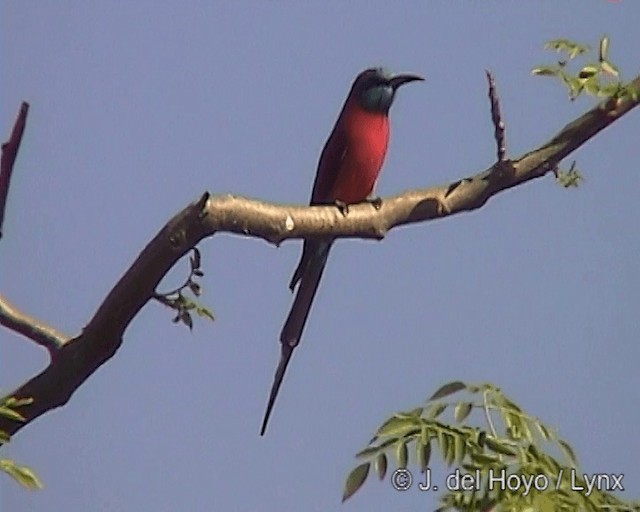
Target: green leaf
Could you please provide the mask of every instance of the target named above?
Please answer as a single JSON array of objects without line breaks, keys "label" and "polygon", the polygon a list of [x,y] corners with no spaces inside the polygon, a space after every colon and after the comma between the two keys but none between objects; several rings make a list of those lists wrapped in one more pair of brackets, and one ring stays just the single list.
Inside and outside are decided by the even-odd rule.
[{"label": "green leaf", "polygon": [[429,429],[424,425],[423,424],[420,434],[420,442],[423,446],[428,444],[430,440]]},{"label": "green leaf", "polygon": [[598,94],[600,90],[600,85],[596,77],[592,77],[584,81],[583,86],[585,91],[589,94],[594,96]]},{"label": "green leaf", "polygon": [[577,162],[573,161],[568,171],[558,170],[556,172],[556,181],[561,185],[566,188],[573,187],[577,187],[583,179],[582,175],[579,172],[576,168],[576,163]]},{"label": "green leaf", "polygon": [[573,466],[577,466],[577,460],[575,454],[573,450],[569,444],[562,440],[558,440],[558,443],[565,454],[565,455]]},{"label": "green leaf", "polygon": [[613,97],[619,93],[620,88],[619,84],[608,84],[601,87],[600,88],[598,94],[601,97]]},{"label": "green leaf", "polygon": [[527,441],[532,442],[533,442],[533,438],[530,427],[529,426],[529,422],[525,420],[523,420],[521,426],[523,435]]},{"label": "green leaf", "polygon": [[523,437],[517,425],[513,424],[508,427],[507,427],[506,431],[509,438],[513,440],[519,440]]},{"label": "green leaf", "polygon": [[469,415],[473,408],[473,404],[470,402],[459,402],[455,407],[454,413],[455,421],[459,423],[465,420]]},{"label": "green leaf", "polygon": [[451,448],[450,446],[451,442],[449,436],[440,428],[437,433],[437,438],[440,451],[442,459],[447,464],[450,457],[450,452]]},{"label": "green leaf", "polygon": [[408,458],[408,454],[407,443],[404,441],[400,441],[397,447],[396,453],[396,457],[398,462],[398,468],[403,469],[407,468]]},{"label": "green leaf", "polygon": [[532,75],[543,76],[557,76],[560,70],[556,67],[546,66],[539,66],[541,67],[533,68],[531,71]]},{"label": "green leaf", "polygon": [[0,403],[0,407],[5,407],[11,409],[15,409],[23,406],[32,404],[34,402],[33,397],[17,399],[14,395],[6,398]]},{"label": "green leaf", "polygon": [[607,58],[609,43],[609,39],[607,36],[603,36],[600,41],[599,48],[599,61],[602,62],[606,60]]},{"label": "green leaf", "polygon": [[546,465],[549,469],[548,474],[553,475],[558,475],[560,471],[560,466],[558,462],[552,457],[545,454],[544,455],[543,460],[545,467]]},{"label": "green leaf", "polygon": [[374,462],[374,468],[379,479],[383,480],[385,477],[388,465],[387,457],[385,453],[379,453]]},{"label": "green leaf", "polygon": [[429,418],[434,419],[447,409],[447,404],[441,402],[437,402],[430,405],[426,410],[425,415]]},{"label": "green leaf", "polygon": [[350,472],[346,480],[342,498],[342,502],[344,502],[352,496],[365,482],[369,472],[370,463],[365,463],[358,466]]},{"label": "green leaf", "polygon": [[194,301],[187,297],[183,297],[182,304],[182,309],[186,310],[187,311],[193,310],[197,308],[197,304]]},{"label": "green leaf", "polygon": [[590,78],[597,74],[600,70],[600,68],[595,65],[591,64],[583,67],[579,73],[579,78],[585,79]]},{"label": "green leaf", "polygon": [[580,44],[570,40],[566,39],[557,39],[555,40],[551,40],[544,44],[544,48],[550,50],[558,52],[564,52],[568,54],[570,60],[581,54],[584,53],[590,49],[588,46]]},{"label": "green leaf", "polygon": [[481,453],[470,453],[470,457],[473,462],[483,467],[490,465],[499,463],[500,461],[499,457],[493,455]]},{"label": "green leaf", "polygon": [[20,477],[19,480],[22,485],[26,488],[30,490],[43,489],[43,484],[34,472],[29,468],[25,466],[17,466]]},{"label": "green leaf", "polygon": [[544,440],[548,441],[552,439],[552,435],[545,425],[539,422],[536,422],[536,426],[541,435]]},{"label": "green leaf", "polygon": [[491,436],[487,436],[485,440],[485,446],[491,450],[497,453],[506,455],[511,456],[516,456],[517,454],[516,448],[514,444],[504,442]]},{"label": "green leaf", "polygon": [[622,95],[625,96],[629,96],[633,101],[637,102],[638,100],[639,95],[638,91],[633,84],[629,84],[623,88],[622,91]]},{"label": "green leaf", "polygon": [[421,470],[421,472],[425,472],[429,464],[431,456],[431,443],[429,442],[425,444],[418,443],[418,464]]},{"label": "green leaf", "polygon": [[507,409],[518,412],[522,413],[522,409],[515,403],[505,396],[501,396],[500,403]]},{"label": "green leaf", "polygon": [[477,464],[471,463],[466,463],[461,465],[462,468],[468,473],[475,473],[475,471],[480,470],[480,472],[483,468],[483,466]]},{"label": "green leaf", "polygon": [[201,290],[201,286],[197,283],[193,282],[189,282],[189,285],[188,285],[190,289],[195,296],[200,296],[202,292]]},{"label": "green leaf", "polygon": [[422,407],[419,407],[415,408],[406,413],[408,416],[415,417],[420,417],[422,414],[424,410],[424,408]]},{"label": "green leaf", "polygon": [[545,43],[544,48],[549,50],[560,51],[564,50],[568,47],[569,41],[566,39],[556,39],[554,40],[549,40],[549,41]]},{"label": "green leaf", "polygon": [[530,455],[532,459],[537,461],[541,460],[541,455],[538,449],[535,444],[531,444],[527,447],[527,451]]},{"label": "green leaf", "polygon": [[415,418],[405,416],[401,417],[396,415],[387,420],[379,429],[376,433],[376,436],[382,437],[383,436],[392,436],[401,437],[406,434],[412,429],[419,425],[419,421]]},{"label": "green leaf", "polygon": [[586,52],[588,48],[577,44],[576,45],[569,49],[569,59],[571,60],[578,56],[579,55]]},{"label": "green leaf", "polygon": [[444,434],[447,439],[447,445],[446,462],[449,467],[455,462],[456,458],[456,441],[457,437],[453,435],[449,434]]},{"label": "green leaf", "polygon": [[454,436],[453,451],[453,456],[454,461],[461,464],[466,454],[466,446],[465,439],[460,435]]},{"label": "green leaf", "polygon": [[16,421],[23,422],[25,421],[25,417],[19,413],[12,409],[4,406],[0,406],[0,416]]},{"label": "green leaf", "polygon": [[579,79],[570,77],[565,81],[569,88],[570,94],[570,100],[574,100],[578,97],[581,92],[583,88],[583,82]]},{"label": "green leaf", "polygon": [[193,328],[193,321],[191,315],[187,311],[183,311],[180,315],[180,321],[182,321],[191,331]]},{"label": "green leaf", "polygon": [[215,320],[214,316],[211,311],[207,308],[202,306],[200,306],[196,308],[196,312],[200,317],[207,318],[213,321]]},{"label": "green leaf", "polygon": [[442,398],[457,392],[466,388],[466,386],[463,382],[459,381],[454,381],[444,385],[435,392],[429,399],[431,401]]},{"label": "green leaf", "polygon": [[43,487],[42,483],[32,470],[25,466],[21,466],[9,459],[0,459],[0,469],[16,480],[20,484],[27,489],[31,490],[42,489]]}]

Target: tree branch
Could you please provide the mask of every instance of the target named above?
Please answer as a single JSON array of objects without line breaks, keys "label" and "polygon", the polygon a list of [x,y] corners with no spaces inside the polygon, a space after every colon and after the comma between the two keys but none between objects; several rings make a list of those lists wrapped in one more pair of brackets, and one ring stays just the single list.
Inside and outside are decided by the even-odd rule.
[{"label": "tree branch", "polygon": [[6,205],[13,167],[15,162],[26,124],[26,119],[29,107],[28,103],[23,102],[17,117],[10,137],[8,141],[2,144],[2,155],[0,161],[0,238],[2,238],[2,230]]},{"label": "tree branch", "polygon": [[21,334],[47,349],[53,359],[57,350],[68,341],[69,338],[60,333],[52,327],[43,323],[28,315],[19,311],[16,307],[9,303],[10,302],[0,294],[0,324],[12,330]]},{"label": "tree branch", "polygon": [[[554,169],[562,159],[636,106],[639,102],[626,97],[607,100],[566,126],[546,144],[514,160],[505,160],[478,174],[440,187],[412,190],[384,200],[381,209],[377,210],[369,204],[353,205],[345,218],[334,206],[283,206],[230,195],[212,196],[207,193],[172,218],[149,243],[108,295],[81,334],[58,347],[50,365],[10,395],[19,398],[34,398],[33,403],[19,410],[27,420],[21,423],[0,416],[0,430],[13,434],[45,412],[65,404],[76,390],[92,373],[113,356],[121,344],[124,333],[129,323],[153,296],[160,281],[176,262],[203,239],[219,232],[228,232],[262,239],[277,245],[287,239],[311,237],[358,238],[382,239],[393,227],[447,216],[480,208],[493,196],[502,191],[543,176]],[[640,76],[632,83],[640,92]]]}]

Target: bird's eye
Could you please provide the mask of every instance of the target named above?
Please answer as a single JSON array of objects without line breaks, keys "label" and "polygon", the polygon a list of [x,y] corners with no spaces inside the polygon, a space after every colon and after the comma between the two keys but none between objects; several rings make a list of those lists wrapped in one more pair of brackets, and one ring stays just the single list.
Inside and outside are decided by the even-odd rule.
[{"label": "bird's eye", "polygon": [[378,74],[374,74],[371,78],[369,82],[369,86],[371,87],[375,87],[383,85],[386,85],[388,82],[386,78]]}]

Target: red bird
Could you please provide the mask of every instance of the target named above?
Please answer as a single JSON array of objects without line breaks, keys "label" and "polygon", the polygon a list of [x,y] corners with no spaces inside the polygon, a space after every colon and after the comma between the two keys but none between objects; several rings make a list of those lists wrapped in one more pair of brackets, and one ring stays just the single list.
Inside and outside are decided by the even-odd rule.
[{"label": "red bird", "polygon": [[[366,201],[372,193],[386,154],[389,137],[389,124],[388,113],[398,88],[402,85],[423,78],[417,75],[405,74],[393,76],[383,68],[366,69],[357,76],[331,133],[321,153],[311,198],[310,205],[336,204],[345,214],[347,205]],[[260,433],[264,435],[273,406],[293,351],[298,344],[326,263],[333,240],[305,240],[301,259],[294,273],[289,286],[292,291],[300,283],[292,306],[280,336],[281,354]]]}]

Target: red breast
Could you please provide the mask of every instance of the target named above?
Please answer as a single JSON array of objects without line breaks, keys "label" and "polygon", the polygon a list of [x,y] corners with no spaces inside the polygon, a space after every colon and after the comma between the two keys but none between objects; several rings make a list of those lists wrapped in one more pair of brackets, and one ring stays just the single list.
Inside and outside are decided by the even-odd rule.
[{"label": "red breast", "polygon": [[351,204],[363,201],[372,193],[385,158],[389,139],[389,120],[386,114],[364,110],[354,102],[347,105],[343,113],[344,117],[340,121],[342,125],[342,135],[346,138],[345,153],[340,163],[340,167],[335,174],[336,180],[331,190],[329,199]]}]

